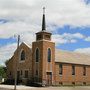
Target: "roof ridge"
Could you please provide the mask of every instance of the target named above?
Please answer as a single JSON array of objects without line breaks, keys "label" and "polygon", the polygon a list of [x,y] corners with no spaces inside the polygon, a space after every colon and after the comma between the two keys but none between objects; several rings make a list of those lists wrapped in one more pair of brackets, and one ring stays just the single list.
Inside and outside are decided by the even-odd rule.
[{"label": "roof ridge", "polygon": [[56,49],[56,50],[65,52],[74,54],[78,54],[88,56],[90,56],[89,54],[82,53],[71,51],[64,50],[60,49]]},{"label": "roof ridge", "polygon": [[22,42],[21,45],[23,43],[24,44],[30,48],[32,48],[32,45],[27,44],[26,42]]}]

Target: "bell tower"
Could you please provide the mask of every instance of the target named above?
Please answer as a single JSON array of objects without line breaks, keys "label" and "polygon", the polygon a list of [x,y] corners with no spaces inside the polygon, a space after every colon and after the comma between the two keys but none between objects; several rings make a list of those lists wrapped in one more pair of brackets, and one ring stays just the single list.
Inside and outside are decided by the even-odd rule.
[{"label": "bell tower", "polygon": [[42,31],[41,31],[37,33],[36,34],[36,38],[37,42],[39,40],[51,40],[51,33],[46,31],[46,27],[45,16],[45,7],[43,7],[43,11],[42,24]]},{"label": "bell tower", "polygon": [[41,83],[43,85],[50,85],[54,84],[55,78],[54,74],[55,72],[55,43],[51,41],[51,36],[52,34],[50,32],[46,31],[46,27],[45,16],[45,6],[43,9],[42,25],[42,29],[41,31],[36,33],[36,41],[32,43],[32,58],[33,66],[32,64],[33,68],[33,73],[32,71],[33,77],[33,82],[37,83]]}]

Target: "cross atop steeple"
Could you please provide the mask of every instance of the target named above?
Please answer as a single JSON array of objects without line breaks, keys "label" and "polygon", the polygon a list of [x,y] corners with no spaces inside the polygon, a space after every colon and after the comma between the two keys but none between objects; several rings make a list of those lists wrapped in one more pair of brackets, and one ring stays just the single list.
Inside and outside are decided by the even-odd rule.
[{"label": "cross atop steeple", "polygon": [[51,41],[51,36],[52,34],[50,32],[46,31],[46,27],[45,18],[45,7],[43,7],[43,11],[42,22],[42,30],[41,31],[36,33],[36,41],[41,40],[46,40]]},{"label": "cross atop steeple", "polygon": [[42,31],[46,30],[45,18],[45,7],[43,7],[43,13],[42,24]]}]

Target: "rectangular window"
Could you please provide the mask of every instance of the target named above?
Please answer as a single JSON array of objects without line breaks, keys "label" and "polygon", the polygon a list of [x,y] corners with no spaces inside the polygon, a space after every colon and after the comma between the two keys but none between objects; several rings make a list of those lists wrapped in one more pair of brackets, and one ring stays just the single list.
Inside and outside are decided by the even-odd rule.
[{"label": "rectangular window", "polygon": [[72,75],[75,75],[75,66],[73,64],[72,69]]},{"label": "rectangular window", "polygon": [[38,40],[42,39],[42,35],[37,35],[36,39],[37,37],[37,41]]},{"label": "rectangular window", "polygon": [[38,77],[38,70],[36,70],[36,74]]},{"label": "rectangular window", "polygon": [[26,70],[25,73],[25,78],[28,78],[28,70]]},{"label": "rectangular window", "polygon": [[75,85],[75,82],[72,82],[72,85]]},{"label": "rectangular window", "polygon": [[9,75],[11,76],[12,75],[10,70]]},{"label": "rectangular window", "polygon": [[21,71],[21,76],[22,74],[22,69]]},{"label": "rectangular window", "polygon": [[63,68],[61,63],[59,66],[59,74],[62,75],[63,73]]},{"label": "rectangular window", "polygon": [[17,71],[17,77],[19,80],[20,76],[20,71]]},{"label": "rectangular window", "polygon": [[83,85],[86,85],[86,82],[83,82]]},{"label": "rectangular window", "polygon": [[48,56],[47,54],[48,62],[51,62],[51,50],[52,49],[48,48],[48,53],[47,51]]},{"label": "rectangular window", "polygon": [[39,62],[40,54],[38,47],[36,50],[36,62]]},{"label": "rectangular window", "polygon": [[50,35],[46,35],[44,36],[48,39],[50,39]]},{"label": "rectangular window", "polygon": [[86,67],[84,65],[83,70],[83,76],[86,76]]}]

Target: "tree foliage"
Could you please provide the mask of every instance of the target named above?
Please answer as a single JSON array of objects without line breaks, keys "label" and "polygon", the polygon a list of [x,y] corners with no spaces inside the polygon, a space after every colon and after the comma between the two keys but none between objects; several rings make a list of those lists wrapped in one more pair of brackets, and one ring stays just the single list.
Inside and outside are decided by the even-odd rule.
[{"label": "tree foliage", "polygon": [[1,66],[0,67],[0,76],[4,78],[6,77],[6,72],[5,67]]}]

